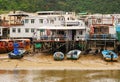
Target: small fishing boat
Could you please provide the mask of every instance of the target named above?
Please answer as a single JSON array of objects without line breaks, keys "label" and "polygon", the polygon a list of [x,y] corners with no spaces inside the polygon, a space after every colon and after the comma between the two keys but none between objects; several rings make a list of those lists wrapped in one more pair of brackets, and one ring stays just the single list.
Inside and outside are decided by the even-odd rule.
[{"label": "small fishing boat", "polygon": [[53,56],[54,58],[54,60],[63,60],[64,58],[64,54],[61,52],[55,52]]},{"label": "small fishing boat", "polygon": [[19,49],[17,54],[16,55],[14,51],[13,51],[9,53],[8,54],[9,58],[12,59],[20,59],[24,56],[25,50]]},{"label": "small fishing boat", "polygon": [[106,60],[117,61],[118,57],[118,55],[114,52],[110,50],[103,50],[102,53],[104,59]]},{"label": "small fishing boat", "polygon": [[19,45],[18,43],[14,43],[13,46],[14,44],[14,50],[9,53],[8,54],[9,58],[14,59],[18,59],[22,58],[24,53],[25,53],[26,50],[22,49],[18,49]]},{"label": "small fishing boat", "polygon": [[78,59],[80,57],[81,51],[79,50],[73,50],[69,51],[66,55],[67,59]]}]

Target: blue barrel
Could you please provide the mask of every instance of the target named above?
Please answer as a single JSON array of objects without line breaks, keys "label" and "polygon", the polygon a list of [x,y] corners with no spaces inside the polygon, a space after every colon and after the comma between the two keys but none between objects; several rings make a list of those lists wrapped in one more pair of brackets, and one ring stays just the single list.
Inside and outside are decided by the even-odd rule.
[{"label": "blue barrel", "polygon": [[19,55],[19,49],[18,51],[19,44],[15,42],[13,45],[14,47],[14,51],[12,52],[16,55]]}]

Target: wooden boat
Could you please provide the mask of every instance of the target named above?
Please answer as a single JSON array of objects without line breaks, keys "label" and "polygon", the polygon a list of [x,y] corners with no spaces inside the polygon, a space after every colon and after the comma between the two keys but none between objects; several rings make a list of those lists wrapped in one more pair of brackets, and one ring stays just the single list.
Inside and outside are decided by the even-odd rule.
[{"label": "wooden boat", "polygon": [[69,51],[66,55],[67,59],[78,59],[80,57],[81,51],[79,50],[73,50]]},{"label": "wooden boat", "polygon": [[118,55],[114,52],[110,50],[103,50],[102,53],[104,59],[107,60],[116,61],[118,59]]},{"label": "wooden boat", "polygon": [[61,52],[55,52],[53,56],[54,58],[54,60],[63,60],[64,58],[64,54]]},{"label": "wooden boat", "polygon": [[16,54],[13,52],[15,51],[13,51],[9,53],[8,54],[9,58],[12,59],[21,59],[23,57],[26,50],[19,49],[18,52],[20,53]]}]

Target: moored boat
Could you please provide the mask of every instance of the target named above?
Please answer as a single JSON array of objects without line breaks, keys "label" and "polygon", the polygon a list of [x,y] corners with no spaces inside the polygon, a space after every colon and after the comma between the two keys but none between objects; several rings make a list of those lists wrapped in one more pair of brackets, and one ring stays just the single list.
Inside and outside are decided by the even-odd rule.
[{"label": "moored boat", "polygon": [[54,60],[63,60],[64,58],[64,54],[61,52],[55,52],[53,56],[54,58]]},{"label": "moored boat", "polygon": [[13,51],[9,53],[8,54],[8,55],[10,59],[20,59],[24,56],[25,50],[19,49],[18,52],[20,53],[16,54],[13,52],[15,51]]},{"label": "moored boat", "polygon": [[103,50],[102,53],[104,59],[109,61],[109,60],[113,61],[117,61],[118,59],[118,55],[114,52],[110,50]]},{"label": "moored boat", "polygon": [[13,45],[14,45],[14,50],[12,52],[8,53],[9,58],[14,59],[18,59],[22,58],[25,52],[26,51],[22,49],[18,49],[19,45],[19,44],[15,42]]},{"label": "moored boat", "polygon": [[78,59],[80,57],[81,51],[79,50],[73,50],[69,51],[66,55],[67,59]]}]

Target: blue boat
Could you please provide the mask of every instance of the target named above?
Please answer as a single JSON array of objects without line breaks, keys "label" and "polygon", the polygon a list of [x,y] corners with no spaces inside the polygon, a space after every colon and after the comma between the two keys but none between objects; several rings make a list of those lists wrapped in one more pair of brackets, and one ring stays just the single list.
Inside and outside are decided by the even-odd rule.
[{"label": "blue boat", "polygon": [[14,43],[14,50],[9,53],[8,54],[9,58],[12,59],[19,59],[23,57],[23,54],[27,51],[23,49],[18,49],[19,44],[18,43]]},{"label": "blue boat", "polygon": [[67,59],[78,59],[80,57],[81,51],[79,50],[73,50],[69,51],[66,55]]},{"label": "blue boat", "polygon": [[53,56],[54,58],[54,60],[63,60],[64,58],[64,54],[61,52],[55,52]]},{"label": "blue boat", "polygon": [[104,59],[109,61],[109,60],[113,61],[117,61],[118,57],[118,55],[114,52],[110,50],[103,50],[102,53]]},{"label": "blue boat", "polygon": [[14,51],[13,51],[9,53],[8,54],[9,58],[12,59],[20,59],[25,55],[23,54],[27,51],[25,50],[19,49],[18,52],[18,54],[15,54]]}]

